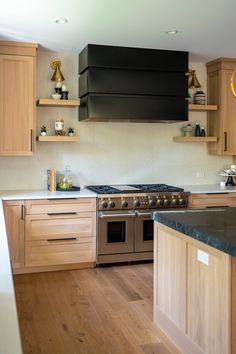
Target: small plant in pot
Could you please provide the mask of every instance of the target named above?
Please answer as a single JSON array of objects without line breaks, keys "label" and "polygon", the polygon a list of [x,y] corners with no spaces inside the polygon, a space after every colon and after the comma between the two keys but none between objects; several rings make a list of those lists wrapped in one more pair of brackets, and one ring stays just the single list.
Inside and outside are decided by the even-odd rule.
[{"label": "small plant in pot", "polygon": [[47,134],[47,130],[45,125],[42,125],[41,128],[41,134],[42,136],[46,136]]},{"label": "small plant in pot", "polygon": [[68,130],[68,134],[69,136],[73,136],[74,134],[74,128],[71,128],[71,126]]}]

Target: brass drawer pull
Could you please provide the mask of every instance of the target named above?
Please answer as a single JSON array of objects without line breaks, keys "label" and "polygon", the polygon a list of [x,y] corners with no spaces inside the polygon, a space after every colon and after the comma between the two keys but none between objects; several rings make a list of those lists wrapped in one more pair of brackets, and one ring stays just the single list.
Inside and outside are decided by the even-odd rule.
[{"label": "brass drawer pull", "polygon": [[48,242],[53,242],[64,241],[68,241],[77,240],[77,238],[76,237],[72,237],[70,238],[63,238],[51,239],[47,239]]},{"label": "brass drawer pull", "polygon": [[56,212],[54,213],[47,213],[48,216],[65,215],[76,215],[79,213],[75,212],[62,212],[58,213]]}]

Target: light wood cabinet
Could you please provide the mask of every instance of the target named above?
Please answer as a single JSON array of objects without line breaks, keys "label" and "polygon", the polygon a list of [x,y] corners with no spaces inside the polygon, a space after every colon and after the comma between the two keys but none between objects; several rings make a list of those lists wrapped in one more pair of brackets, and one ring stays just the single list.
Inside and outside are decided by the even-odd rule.
[{"label": "light wood cabinet", "polygon": [[194,208],[221,207],[236,207],[236,193],[231,193],[225,192],[227,193],[209,193],[195,194],[191,194],[189,197],[189,206],[190,208]]},{"label": "light wood cabinet", "polygon": [[16,270],[24,267],[24,201],[4,201],[3,203],[6,228],[11,262],[13,270],[13,274]]},{"label": "light wood cabinet", "polygon": [[50,267],[46,270],[54,270],[53,266],[61,267],[62,265],[65,270],[65,265],[82,264],[88,264],[93,265],[96,260],[96,198],[82,198],[78,199],[60,199],[38,200],[26,200],[25,236],[25,262],[26,266],[37,271],[43,270],[45,266]]},{"label": "light wood cabinet", "polygon": [[206,64],[208,77],[208,100],[214,104],[218,105],[218,111],[208,111],[208,135],[218,137],[218,141],[208,145],[208,151],[210,154],[223,155],[236,155],[236,100],[234,97],[230,87],[230,81],[233,71],[236,67],[236,59],[222,58],[210,62]]},{"label": "light wood cabinet", "polygon": [[96,198],[69,198],[67,199],[57,199],[14,201],[4,202],[4,209],[11,260],[13,268],[13,272],[17,274],[24,273],[65,269],[83,268],[94,267],[96,260]]},{"label": "light wood cabinet", "polygon": [[37,45],[27,43],[0,41],[0,125],[0,155],[10,155],[14,156],[21,155],[31,155],[34,153],[35,139],[35,58]]},{"label": "light wood cabinet", "polygon": [[235,334],[236,330],[234,317],[235,311],[235,297],[236,293],[235,280],[235,257],[231,257],[227,254],[174,230],[162,224],[155,222],[154,263],[154,320],[158,326],[175,344],[182,354],[192,353],[197,354],[235,354],[236,347]]}]

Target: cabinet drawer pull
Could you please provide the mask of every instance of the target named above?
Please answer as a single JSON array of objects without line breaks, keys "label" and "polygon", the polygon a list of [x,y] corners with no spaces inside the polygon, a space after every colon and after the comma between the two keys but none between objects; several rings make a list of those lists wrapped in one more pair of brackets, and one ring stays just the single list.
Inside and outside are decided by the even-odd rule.
[{"label": "cabinet drawer pull", "polygon": [[24,220],[24,206],[22,203],[21,208],[21,220]]},{"label": "cabinet drawer pull", "polygon": [[33,129],[30,129],[30,149],[32,153],[33,151]]},{"label": "cabinet drawer pull", "polygon": [[68,241],[77,240],[77,238],[76,237],[72,237],[70,238],[63,238],[51,239],[47,239],[48,242],[53,242],[64,241]]},{"label": "cabinet drawer pull", "polygon": [[56,213],[47,213],[48,216],[65,215],[76,215],[79,213],[75,212],[58,212],[60,213],[54,212]]},{"label": "cabinet drawer pull", "polygon": [[227,151],[227,132],[224,132],[224,151]]},{"label": "cabinet drawer pull", "polygon": [[214,206],[206,206],[206,208],[221,208],[230,207],[227,205],[218,205]]},{"label": "cabinet drawer pull", "polygon": [[[51,198],[46,200],[50,202],[50,201],[54,201],[52,202],[59,200],[61,200],[59,201],[64,200],[65,200],[65,198]],[[70,197],[72,198],[66,198],[67,201],[68,200],[75,200],[78,198],[74,197]]]}]

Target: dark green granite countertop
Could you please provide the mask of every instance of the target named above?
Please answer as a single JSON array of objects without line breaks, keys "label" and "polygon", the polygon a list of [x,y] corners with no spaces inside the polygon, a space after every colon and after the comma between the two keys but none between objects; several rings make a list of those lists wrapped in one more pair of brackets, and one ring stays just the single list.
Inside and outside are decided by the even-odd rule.
[{"label": "dark green granite countertop", "polygon": [[212,209],[194,209],[162,211],[153,212],[152,216],[153,220],[157,221],[173,229],[224,252],[232,256],[236,256],[236,208],[216,208]]}]

